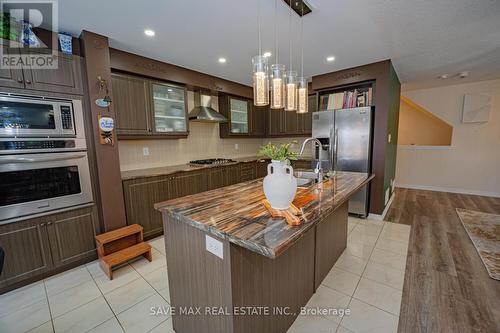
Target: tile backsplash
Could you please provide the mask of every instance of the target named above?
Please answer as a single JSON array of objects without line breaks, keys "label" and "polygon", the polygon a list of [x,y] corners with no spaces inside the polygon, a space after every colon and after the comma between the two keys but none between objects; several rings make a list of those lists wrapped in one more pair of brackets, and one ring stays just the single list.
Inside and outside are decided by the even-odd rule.
[{"label": "tile backsplash", "polygon": [[[292,149],[299,151],[303,138],[229,139],[221,139],[219,136],[219,128],[218,124],[202,123],[191,122],[190,125],[190,133],[187,139],[169,140],[122,140],[118,142],[120,161],[120,166],[122,171],[173,165],[185,164],[191,160],[217,157],[224,158],[236,158],[241,157],[256,156],[261,146],[269,142],[276,144],[280,144],[296,140],[300,143]],[[150,155],[144,156],[144,148],[148,149]],[[310,156],[309,148],[305,155]]]}]

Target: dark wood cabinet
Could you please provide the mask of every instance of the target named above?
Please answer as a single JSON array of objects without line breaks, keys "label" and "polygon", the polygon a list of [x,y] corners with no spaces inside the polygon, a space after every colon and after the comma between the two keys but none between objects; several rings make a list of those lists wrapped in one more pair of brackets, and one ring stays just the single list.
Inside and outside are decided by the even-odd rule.
[{"label": "dark wood cabinet", "polygon": [[267,174],[267,167],[270,161],[268,160],[258,160],[256,163],[256,178],[261,178],[266,176]]},{"label": "dark wood cabinet", "polygon": [[251,118],[251,122],[250,135],[257,137],[264,137],[267,131],[268,107],[257,107],[252,104]]},{"label": "dark wood cabinet", "polygon": [[112,77],[113,100],[116,116],[116,127],[118,136],[122,139],[173,138],[179,138],[188,136],[187,104],[185,87],[178,86],[141,77],[120,73],[113,72]]},{"label": "dark wood cabinet", "polygon": [[312,167],[311,161],[309,160],[294,160],[296,161],[291,161],[291,164],[294,169],[311,169]]},{"label": "dark wood cabinet", "polygon": [[95,212],[92,208],[86,208],[55,214],[47,217],[46,225],[48,233],[53,261],[56,268],[60,267],[89,258],[93,259],[96,255],[95,236],[100,231]]},{"label": "dark wood cabinet", "polygon": [[138,224],[144,227],[144,238],[149,239],[155,237],[163,233],[163,226],[160,212],[154,209],[154,204],[160,202],[176,198],[205,191],[209,189],[208,178],[205,170],[199,171],[185,172],[169,175],[128,180],[123,182],[123,187],[127,220],[127,225]]},{"label": "dark wood cabinet", "polygon": [[191,172],[185,173],[181,173],[174,175],[173,180],[174,189],[171,194],[174,197],[181,197],[206,191],[208,190],[208,178],[206,173],[203,169],[202,171]]},{"label": "dark wood cabinet", "polygon": [[32,279],[45,277],[68,267],[79,265],[97,258],[94,237],[99,231],[95,206],[92,206],[21,221],[0,225],[0,246],[5,250],[5,259],[4,268],[0,277],[0,293]]},{"label": "dark wood cabinet", "polygon": [[211,168],[207,169],[208,181],[208,189],[211,190],[234,184],[240,182],[240,165],[232,165],[230,166],[224,166]]},{"label": "dark wood cabinet", "polygon": [[246,162],[240,164],[240,181],[242,182],[252,180],[256,178],[257,178],[256,167],[256,163],[254,162]]},{"label": "dark wood cabinet", "polygon": [[[0,69],[0,86],[6,87],[19,88],[50,92],[78,95],[83,95],[83,83],[81,58],[76,55],[71,55],[57,52],[54,59],[57,60],[57,68],[52,69],[42,68],[42,69],[26,66],[22,69]],[[19,52],[14,49],[4,47],[3,51],[8,54],[19,55]]]},{"label": "dark wood cabinet", "polygon": [[29,67],[23,69],[24,81],[27,89],[32,89],[41,91],[65,93],[68,94],[83,94],[83,87],[81,61],[79,56],[60,53],[56,53],[57,69],[40,69]]},{"label": "dark wood cabinet", "polygon": [[162,233],[163,229],[161,214],[153,208],[154,204],[163,201],[174,198],[177,188],[174,182],[174,178],[171,174],[166,176],[153,177],[130,180],[123,182],[123,187],[127,220],[127,225],[138,224],[144,227],[144,238],[151,238]]},{"label": "dark wood cabinet", "polygon": [[118,135],[147,135],[151,133],[151,126],[149,97],[149,88],[148,81],[134,76],[113,73],[112,76],[113,101],[116,118],[116,129]]},{"label": "dark wood cabinet", "polygon": [[233,137],[265,137],[267,129],[268,107],[257,107],[253,105],[253,101],[249,99],[222,94],[219,97],[219,112],[228,118],[230,122],[220,124],[220,135],[222,138]]},{"label": "dark wood cabinet", "polygon": [[0,279],[0,289],[32,277],[46,273],[53,268],[50,245],[46,225],[47,221],[44,217],[1,225],[0,226],[0,246],[5,250],[5,256],[4,267]]}]

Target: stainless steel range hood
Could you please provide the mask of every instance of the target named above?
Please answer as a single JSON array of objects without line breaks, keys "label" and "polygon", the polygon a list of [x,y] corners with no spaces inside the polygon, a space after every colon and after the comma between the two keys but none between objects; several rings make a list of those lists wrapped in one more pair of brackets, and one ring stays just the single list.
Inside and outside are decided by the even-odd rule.
[{"label": "stainless steel range hood", "polygon": [[211,102],[212,96],[196,91],[194,93],[194,108],[189,112],[188,116],[190,121],[204,122],[219,123],[228,122],[227,118],[212,108],[212,104]]}]

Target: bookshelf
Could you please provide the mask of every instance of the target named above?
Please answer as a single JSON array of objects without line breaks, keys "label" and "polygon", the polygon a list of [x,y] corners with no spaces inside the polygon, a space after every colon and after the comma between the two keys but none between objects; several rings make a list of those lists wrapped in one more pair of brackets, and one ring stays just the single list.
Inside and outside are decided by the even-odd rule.
[{"label": "bookshelf", "polygon": [[374,89],[374,82],[365,82],[357,84],[339,87],[319,92],[319,104],[318,106],[320,111],[351,108],[367,106],[374,106],[374,100],[373,95]]}]

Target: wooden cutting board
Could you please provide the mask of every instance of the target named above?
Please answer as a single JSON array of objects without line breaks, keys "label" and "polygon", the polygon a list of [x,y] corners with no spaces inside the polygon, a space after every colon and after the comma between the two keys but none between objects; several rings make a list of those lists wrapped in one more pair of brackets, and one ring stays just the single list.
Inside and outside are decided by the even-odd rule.
[{"label": "wooden cutting board", "polygon": [[278,218],[284,218],[288,225],[293,226],[297,226],[301,224],[301,219],[300,217],[302,214],[301,208],[308,204],[310,202],[315,199],[316,195],[310,194],[308,195],[301,195],[296,197],[288,209],[284,210],[280,210],[272,208],[267,199],[264,199],[262,203],[270,213],[273,219]]}]

